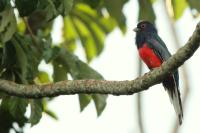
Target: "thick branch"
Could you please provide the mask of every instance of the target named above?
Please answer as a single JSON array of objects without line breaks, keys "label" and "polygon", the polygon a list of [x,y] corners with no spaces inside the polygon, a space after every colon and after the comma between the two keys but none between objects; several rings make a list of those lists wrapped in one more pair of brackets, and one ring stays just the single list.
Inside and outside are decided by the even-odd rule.
[{"label": "thick branch", "polygon": [[186,45],[179,49],[176,54],[175,54],[167,61],[162,64],[162,66],[150,72],[149,72],[143,76],[131,81],[117,81],[95,80],[83,80],[63,81],[55,83],[44,85],[23,85],[17,84],[13,82],[4,80],[0,80],[0,91],[4,92],[10,95],[13,95],[21,97],[34,98],[49,97],[61,95],[68,95],[72,94],[85,93],[89,94],[94,93],[104,94],[123,95],[130,95],[134,93],[146,90],[150,87],[161,82],[165,77],[171,73],[172,73],[179,67],[188,59],[191,57],[198,48],[200,44],[200,24],[199,22],[192,36],[189,40]]}]

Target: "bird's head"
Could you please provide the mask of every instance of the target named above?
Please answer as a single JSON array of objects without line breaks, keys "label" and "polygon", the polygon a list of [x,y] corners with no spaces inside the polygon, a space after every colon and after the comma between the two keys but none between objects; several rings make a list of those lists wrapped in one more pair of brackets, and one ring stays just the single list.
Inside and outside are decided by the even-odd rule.
[{"label": "bird's head", "polygon": [[137,25],[136,29],[135,27],[134,30],[137,34],[138,33],[144,32],[157,33],[157,31],[154,25],[148,21],[140,21]]}]

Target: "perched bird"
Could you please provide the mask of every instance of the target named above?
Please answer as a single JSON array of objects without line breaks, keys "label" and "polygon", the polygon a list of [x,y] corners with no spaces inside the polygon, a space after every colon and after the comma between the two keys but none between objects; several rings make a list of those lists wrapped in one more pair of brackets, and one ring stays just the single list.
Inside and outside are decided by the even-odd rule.
[{"label": "perched bird", "polygon": [[[171,55],[162,39],[158,36],[157,31],[157,30],[154,26],[154,25],[147,21],[142,21],[138,23],[136,28],[134,30],[136,33],[136,45],[139,52],[139,55],[142,60],[143,60],[150,70],[151,70],[154,68],[161,66],[162,63],[168,59]],[[174,74],[168,76],[162,83],[165,89],[168,93],[172,104],[173,104],[175,111],[178,116],[180,126],[182,124],[183,114],[182,106],[179,89],[179,77],[178,70],[174,72]]]}]

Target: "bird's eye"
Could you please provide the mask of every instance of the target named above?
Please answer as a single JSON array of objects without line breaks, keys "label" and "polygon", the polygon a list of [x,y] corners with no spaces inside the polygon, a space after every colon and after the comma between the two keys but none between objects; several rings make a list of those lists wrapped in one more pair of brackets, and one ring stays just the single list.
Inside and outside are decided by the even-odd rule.
[{"label": "bird's eye", "polygon": [[146,26],[147,25],[143,24],[142,23],[141,28],[145,28]]}]

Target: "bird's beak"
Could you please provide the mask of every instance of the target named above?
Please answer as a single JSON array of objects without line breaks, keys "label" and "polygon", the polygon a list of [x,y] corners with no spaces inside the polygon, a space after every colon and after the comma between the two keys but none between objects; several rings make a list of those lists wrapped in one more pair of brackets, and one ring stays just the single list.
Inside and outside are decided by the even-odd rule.
[{"label": "bird's beak", "polygon": [[136,27],[137,28],[135,28],[132,30],[136,32],[140,31],[140,29]]}]

